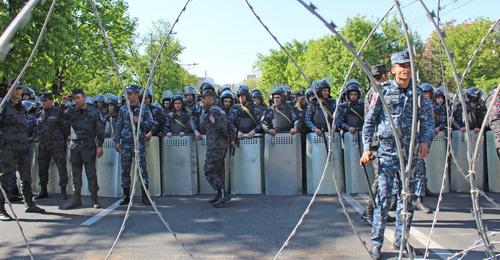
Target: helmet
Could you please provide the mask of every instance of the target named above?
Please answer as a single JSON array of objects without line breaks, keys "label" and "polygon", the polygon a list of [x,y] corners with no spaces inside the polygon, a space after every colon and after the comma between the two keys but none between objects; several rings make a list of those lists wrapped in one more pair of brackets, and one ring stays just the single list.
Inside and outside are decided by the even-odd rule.
[{"label": "helmet", "polygon": [[248,86],[244,85],[240,85],[237,92],[237,96],[244,95],[248,96],[250,93],[250,88],[249,90]]},{"label": "helmet", "polygon": [[284,94],[289,97],[290,96],[292,95],[292,88],[289,86],[284,86],[280,87],[284,90]]},{"label": "helmet", "polygon": [[126,87],[126,91],[127,95],[129,93],[134,93],[132,92],[139,93],[140,93],[140,89],[141,89],[138,85],[132,84],[131,84]]},{"label": "helmet", "polygon": [[307,99],[309,100],[310,97],[314,97],[314,93],[312,89],[313,88],[307,88],[305,92],[306,98]]},{"label": "helmet", "polygon": [[433,86],[429,83],[424,83],[420,85],[419,88],[422,92],[424,92],[431,91],[433,94],[434,90]]},{"label": "helmet", "polygon": [[184,87],[183,91],[183,95],[193,94],[192,95],[194,96],[196,93],[196,91],[194,87],[192,86],[187,86],[185,87]]},{"label": "helmet", "polygon": [[482,95],[482,91],[476,87],[470,87],[465,91],[466,93],[467,98],[472,100],[476,100],[480,99]]},{"label": "helmet", "polygon": [[443,86],[438,87],[435,91],[435,95],[436,97],[440,96],[445,97],[445,87]]},{"label": "helmet", "polygon": [[183,101],[184,97],[184,96],[180,94],[176,94],[172,99],[172,103],[173,102],[177,100]]},{"label": "helmet", "polygon": [[31,101],[27,100],[21,102],[23,107],[25,110],[26,111],[30,111],[35,105],[35,103]]},{"label": "helmet", "polygon": [[271,99],[273,95],[279,95],[283,96],[287,93],[285,91],[282,87],[278,87],[278,88],[273,89],[270,94],[271,95]]},{"label": "helmet", "polygon": [[205,91],[207,89],[212,89],[215,93],[215,88],[213,84],[208,82],[203,83],[200,87],[200,91],[202,94],[204,90]]},{"label": "helmet", "polygon": [[348,80],[345,85],[345,93],[348,94],[352,91],[357,91],[360,97],[361,95],[361,91],[359,82],[355,79],[350,79],[352,80]]},{"label": "helmet", "polygon": [[234,99],[234,94],[229,90],[225,90],[221,93],[220,98],[222,100],[226,98],[229,98]]},{"label": "helmet", "polygon": [[105,100],[105,99],[104,95],[100,94],[98,94],[95,99],[96,102],[104,102]]},{"label": "helmet", "polygon": [[87,96],[86,99],[86,103],[89,105],[94,105],[95,101],[95,99],[89,96]]},{"label": "helmet", "polygon": [[114,96],[109,96],[108,100],[107,101],[108,104],[111,105],[118,106],[119,102],[118,97],[117,97],[113,95]]},{"label": "helmet", "polygon": [[229,85],[223,85],[219,90],[219,91],[218,95],[219,93],[219,97],[222,93],[223,92],[227,90],[231,91],[231,87],[230,89]]},{"label": "helmet", "polygon": [[330,90],[330,86],[326,80],[324,79],[320,79],[322,80],[317,80],[313,81],[312,86],[312,87],[317,94],[321,93],[322,89],[327,88]]},{"label": "helmet", "polygon": [[252,97],[253,98],[263,98],[263,95],[261,91],[257,89],[254,89],[254,91],[253,89],[251,93]]},{"label": "helmet", "polygon": [[27,94],[30,95],[32,97],[36,96],[35,95],[35,93],[33,89],[29,87],[25,87],[23,90],[22,96],[23,95]]},{"label": "helmet", "polygon": [[299,90],[294,93],[294,94],[296,97],[300,97],[305,95],[305,92],[303,90]]}]

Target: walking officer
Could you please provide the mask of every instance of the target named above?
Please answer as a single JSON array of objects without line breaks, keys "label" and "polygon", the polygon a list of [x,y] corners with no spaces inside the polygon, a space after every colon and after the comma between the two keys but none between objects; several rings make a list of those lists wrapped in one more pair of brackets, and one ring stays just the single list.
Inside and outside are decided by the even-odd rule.
[{"label": "walking officer", "polygon": [[[21,189],[27,213],[45,213],[44,209],[40,208],[34,203],[32,198],[31,177],[31,171],[28,137],[28,129],[25,111],[21,103],[21,96],[23,92],[22,86],[18,85],[14,85],[11,95],[4,105],[4,107],[0,114],[0,184],[5,190],[7,187],[7,181],[9,177],[16,176],[16,171],[19,172],[21,183]],[[0,221],[10,221],[12,219],[5,210],[5,199],[2,193],[0,193]]]},{"label": "walking officer", "polygon": [[[391,55],[392,66],[391,71],[395,76],[394,80],[387,81],[383,87],[381,96],[374,95],[376,99],[365,118],[363,129],[364,152],[360,160],[363,165],[370,162],[371,153],[370,149],[375,131],[380,143],[378,152],[379,164],[378,192],[376,198],[377,206],[374,211],[373,224],[371,234],[372,247],[370,253],[373,259],[380,259],[389,207],[394,181],[399,171],[399,159],[394,136],[389,125],[391,119],[399,133],[397,137],[402,145],[403,161],[407,163],[409,157],[413,160],[417,159],[424,159],[428,153],[430,144],[434,135],[434,121],[431,102],[427,99],[420,97],[411,90],[411,77],[410,60],[407,52],[399,52]],[[403,207],[402,191],[398,189],[397,198],[396,231],[393,247],[398,250],[402,241],[403,224],[401,211]],[[409,155],[409,149],[411,137],[413,102],[413,98],[418,98],[418,114],[419,126],[416,144],[415,154]],[[413,210],[411,201],[408,205],[408,231],[411,225]],[[381,98],[387,103],[389,110],[389,115],[383,110]],[[410,183],[414,183],[414,179],[410,179]],[[413,195],[412,189],[409,194]]]},{"label": "walking officer", "polygon": [[66,161],[66,147],[67,131],[64,119],[64,110],[54,106],[53,94],[47,92],[42,94],[41,100],[42,102],[42,109],[38,116],[38,133],[39,137],[38,156],[39,175],[41,191],[35,198],[36,200],[48,197],[47,187],[49,179],[49,168],[51,159],[53,159],[57,167],[59,175],[59,184],[63,200],[67,199],[66,187],[68,183],[68,177]]},{"label": "walking officer", "polygon": [[96,171],[96,157],[99,158],[103,155],[104,129],[102,118],[99,110],[93,106],[87,104],[84,90],[78,87],[72,91],[73,101],[75,105],[69,108],[65,113],[65,120],[70,130],[70,160],[73,180],[74,192],[73,199],[68,203],[63,205],[62,209],[72,209],[79,208],[81,204],[82,172],[84,165],[88,182],[89,190],[91,194],[91,201],[94,208],[101,208],[97,194],[99,189]]},{"label": "walking officer", "polygon": [[[135,158],[133,129],[130,120],[129,108],[125,105],[120,108],[114,136],[113,138],[116,150],[121,153],[122,183],[123,193],[120,205],[126,205],[130,202],[131,168],[132,160]],[[147,106],[143,106],[142,117],[140,124],[139,135],[138,146],[141,174],[145,182],[146,188],[148,187],[148,176],[145,146],[146,142],[146,134],[150,132],[155,126],[155,121],[153,120],[151,112]],[[140,113],[140,102],[139,97],[140,87],[132,84],[126,88],[126,92],[132,112],[132,120],[136,128],[138,124]],[[148,206],[150,203],[144,190],[141,184],[142,194],[142,203]]]}]

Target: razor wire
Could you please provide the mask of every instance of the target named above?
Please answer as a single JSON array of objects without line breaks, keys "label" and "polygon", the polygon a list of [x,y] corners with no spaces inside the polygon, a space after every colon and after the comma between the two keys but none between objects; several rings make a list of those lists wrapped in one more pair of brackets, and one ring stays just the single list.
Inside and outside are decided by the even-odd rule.
[{"label": "razor wire", "polygon": [[[180,244],[185,252],[192,258],[193,258],[192,254],[187,250],[183,242],[178,237],[176,233],[172,230],[170,226],[156,206],[156,204],[152,199],[145,185],[140,166],[140,157],[138,147],[139,144],[140,126],[144,110],[144,100],[147,95],[143,95],[138,119],[137,120],[137,130],[134,124],[133,114],[128,96],[126,96],[126,103],[134,139],[134,154],[135,159],[134,182],[132,185],[132,197],[134,193],[137,177],[139,175],[143,189],[156,213],[166,228],[172,235],[176,241]],[[98,22],[99,27],[102,33],[116,70],[116,72],[120,79],[122,86],[124,86],[123,82],[123,78],[120,73],[118,64],[105,29],[96,6],[94,0],[90,0],[91,6]],[[116,238],[112,246],[104,259],[108,259],[116,246],[119,239],[125,228],[126,222],[130,213],[130,209],[133,204],[133,197],[128,204],[126,214]],[[172,31],[165,37],[168,38]],[[181,12],[182,13],[185,9],[185,5]],[[190,0],[187,1],[189,4]]]},{"label": "razor wire", "polygon": [[[327,160],[325,164],[323,172],[312,197],[307,207],[292,231],[287,238],[278,252],[273,259],[278,259],[297,231],[306,216],[309,212],[312,205],[318,193],[322,182],[326,173],[332,152],[331,145],[335,130],[335,122],[339,107],[338,103],[332,117],[332,126],[327,125],[329,131]],[[271,36],[278,44],[292,61],[303,77],[310,82],[310,81],[296,61],[282,45],[274,34],[270,31],[268,27],[256,13],[252,5],[246,0],[245,0],[248,6],[256,18]],[[341,194],[337,184],[333,168],[332,173],[332,177],[334,182],[334,186],[339,197],[339,202],[348,221],[348,222],[356,236],[360,241],[367,252],[369,252],[366,242],[361,237],[357,231],[347,211]],[[321,101],[318,97],[315,89],[313,92],[318,102],[326,120],[328,122],[327,115]],[[343,92],[340,90],[339,95]]]},{"label": "razor wire", "polygon": [[[475,172],[474,163],[472,160],[471,134],[468,120],[464,119],[467,137],[466,143],[467,147],[467,160],[469,167],[469,175],[471,190],[471,198],[473,209],[473,216],[475,219],[477,230],[486,248],[487,254],[490,258],[495,258],[494,248],[491,244],[486,234],[486,229],[483,224],[481,209],[479,206],[479,202],[477,188],[475,181]],[[444,35],[437,24],[428,8],[422,0],[418,0],[426,13],[428,18],[432,23],[438,33],[437,33],[450,63],[454,79],[457,86],[457,90],[459,94],[459,99],[463,109],[463,118],[468,119],[468,113],[464,98],[462,91],[461,81],[458,74],[449,49],[444,39]]]},{"label": "razor wire", "polygon": [[[24,75],[27,69],[31,64],[33,58],[36,54],[39,46],[42,40],[47,28],[47,26],[51,18],[55,8],[56,0],[53,0],[50,6],[47,14],[39,34],[31,52],[26,62],[5,96],[0,103],[0,112],[1,114],[5,104],[10,97],[14,89]],[[9,199],[2,185],[0,185],[0,191],[5,199],[13,215],[15,221],[17,225],[25,243],[30,259],[34,259],[33,253],[31,250],[29,241],[26,236],[17,216]],[[14,28],[18,28],[20,26],[18,25],[11,27],[7,28],[0,38],[6,41],[9,41],[15,32]],[[30,13],[32,9],[36,5],[37,1],[31,1],[24,6],[22,11],[15,17],[23,17],[28,11],[28,9]],[[11,25],[17,21],[18,24],[20,20],[19,19],[12,22]],[[0,43],[0,53],[2,47]],[[23,16],[23,11],[25,12]],[[33,4],[33,6],[29,5]]]}]

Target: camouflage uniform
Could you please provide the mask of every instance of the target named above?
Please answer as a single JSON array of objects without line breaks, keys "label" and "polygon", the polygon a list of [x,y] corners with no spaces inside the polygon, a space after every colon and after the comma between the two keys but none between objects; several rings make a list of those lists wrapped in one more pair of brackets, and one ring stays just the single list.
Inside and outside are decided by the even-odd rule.
[{"label": "camouflage uniform", "polygon": [[262,130],[261,129],[260,118],[262,117],[263,111],[260,107],[254,106],[250,101],[246,106],[239,104],[234,104],[228,116],[229,121],[236,129],[236,130],[246,134],[252,131],[259,134]]},{"label": "camouflage uniform", "polygon": [[[376,195],[377,205],[375,209],[372,229],[371,234],[372,246],[379,248],[383,245],[384,234],[390,203],[391,192],[399,171],[399,160],[396,149],[395,140],[389,125],[389,118],[383,109],[381,99],[376,97],[376,102],[371,108],[365,118],[365,122],[363,128],[363,138],[365,152],[371,147],[374,134],[378,136],[380,144],[378,149],[379,163],[378,194]],[[410,88],[404,89],[400,88],[395,81],[388,81],[382,92],[383,97],[389,107],[396,129],[400,129],[400,140],[403,147],[403,154],[405,154],[404,163],[407,164],[410,141],[412,118],[412,100],[414,96]],[[421,102],[419,109],[419,113],[420,127],[416,142],[430,144],[434,134],[434,119],[432,113],[432,105],[428,99],[420,98]],[[401,211],[403,207],[401,192],[398,192],[396,226],[396,230],[394,244],[399,245],[402,233],[402,227]],[[409,218],[408,227],[411,226],[412,217],[414,209],[410,202],[408,205]],[[415,161],[416,154],[412,157]],[[413,179],[409,181],[413,184]],[[409,188],[413,190],[414,186]]]},{"label": "camouflage uniform", "polygon": [[153,120],[155,121],[155,126],[151,129],[153,136],[159,136],[163,135],[162,130],[163,132],[163,126],[165,123],[165,116],[161,108],[157,107],[153,105],[149,105],[146,107],[148,107],[152,115]]},{"label": "camouflage uniform", "polygon": [[165,123],[163,128],[164,133],[166,133],[170,132],[174,135],[179,135],[181,131],[182,132],[186,134],[191,134],[194,132],[191,128],[191,120],[193,120],[190,113],[185,111],[179,112],[172,112],[174,111],[167,113],[165,117]]},{"label": "camouflage uniform", "polygon": [[491,129],[495,135],[495,145],[497,152],[498,157],[500,158],[500,95],[499,95],[491,101],[496,103],[495,104],[492,111],[489,116],[489,124]]},{"label": "camouflage uniform", "polygon": [[287,104],[282,104],[281,106],[277,106],[273,105],[268,107],[264,113],[261,120],[262,128],[264,132],[268,133],[270,129],[275,129],[277,133],[289,132],[291,128],[296,128],[297,130],[300,126],[299,118],[292,107]]},{"label": "camouflage uniform", "polygon": [[325,118],[320,106],[319,102],[315,99],[308,105],[305,117],[305,123],[309,131],[314,132],[318,128],[326,133],[328,130],[328,125],[331,125],[333,121],[333,113],[335,110],[335,105],[336,107],[335,101],[331,99],[327,99],[323,101],[323,105],[327,113],[328,122],[325,121]]},{"label": "camouflage uniform", "polygon": [[[131,184],[131,180],[130,176],[132,160],[134,159],[134,141],[132,127],[130,122],[130,118],[127,106],[124,106],[120,108],[113,140],[117,144],[121,144],[121,151],[122,185],[123,188],[129,188]],[[148,180],[148,173],[146,165],[145,135],[149,132],[156,126],[156,122],[153,120],[151,112],[147,106],[144,106],[138,143],[139,145],[138,149],[140,158],[141,173],[147,186]],[[139,117],[140,109],[140,103],[135,106],[131,106],[131,108],[133,115]]]},{"label": "camouflage uniform", "polygon": [[38,154],[38,159],[40,183],[42,190],[45,189],[48,183],[48,173],[51,159],[53,159],[57,166],[59,174],[59,186],[65,189],[65,188],[68,183],[68,176],[66,164],[66,134],[63,110],[53,106],[50,108],[41,110],[38,116],[39,141]]}]

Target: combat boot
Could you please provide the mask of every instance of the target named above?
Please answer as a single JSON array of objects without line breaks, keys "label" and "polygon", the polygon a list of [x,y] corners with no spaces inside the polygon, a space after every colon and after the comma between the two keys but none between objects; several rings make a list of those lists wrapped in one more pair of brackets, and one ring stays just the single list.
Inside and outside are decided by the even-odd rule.
[{"label": "combat boot", "polygon": [[[145,205],[151,205],[151,203],[148,198],[146,192],[142,187],[141,185],[142,201],[142,203]],[[148,188],[147,184],[146,187],[147,188]]]},{"label": "combat boot", "polygon": [[414,207],[418,210],[420,210],[427,214],[433,213],[432,212],[432,211],[428,206],[424,204],[423,199],[422,197],[418,197],[416,201],[413,204]]},{"label": "combat boot", "polygon": [[26,208],[25,212],[28,213],[41,213],[41,214],[45,213],[45,210],[39,207],[33,202],[32,196],[31,194],[29,195],[24,195],[24,197]]},{"label": "combat boot", "polygon": [[370,255],[372,260],[379,260],[381,257],[381,247],[373,246],[372,247],[370,251]]},{"label": "combat boot", "polygon": [[4,205],[2,204],[0,207],[0,221],[12,221],[13,219],[7,212],[5,209]]},{"label": "combat boot", "polygon": [[101,207],[101,206],[98,200],[97,192],[91,194],[91,199],[92,205],[94,209],[100,209]]},{"label": "combat boot", "polygon": [[396,221],[396,218],[392,216],[388,215],[387,218],[387,223],[392,223]]},{"label": "combat boot", "polygon": [[123,189],[123,193],[121,199],[121,201],[119,205],[128,205],[130,201],[130,188],[128,187],[124,187]]},{"label": "combat boot", "polygon": [[70,201],[64,205],[60,207],[60,209],[65,210],[80,208],[82,204],[81,201],[81,197],[80,192],[76,192],[75,190],[75,194],[71,200],[72,201]]},{"label": "combat boot", "polygon": [[220,192],[218,190],[216,194],[212,199],[211,198],[208,202],[212,204],[213,204],[219,200],[221,195],[220,196]]},{"label": "combat boot", "polygon": [[67,186],[61,186],[61,196],[62,200],[67,200],[68,198],[66,187]]},{"label": "combat boot", "polygon": [[16,184],[12,189],[7,190],[7,192],[8,198],[10,202],[15,202],[22,201],[23,198],[22,197],[19,193],[19,190]]},{"label": "combat boot", "polygon": [[34,200],[38,200],[46,198],[50,197],[49,196],[47,190],[47,185],[41,185],[41,189],[40,193],[36,196],[35,195]]},{"label": "combat boot", "polygon": [[219,199],[215,202],[214,201],[213,206],[217,208],[224,207],[226,203],[228,200],[228,198],[225,192],[225,190],[226,189],[222,188],[218,190],[218,193],[220,193],[220,195]]},{"label": "combat boot", "polygon": [[372,226],[373,222],[373,208],[371,207],[367,207],[361,216],[361,220],[367,224],[368,226]]}]

